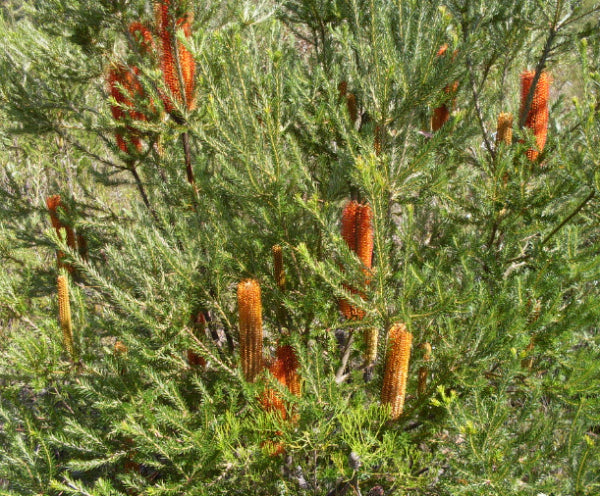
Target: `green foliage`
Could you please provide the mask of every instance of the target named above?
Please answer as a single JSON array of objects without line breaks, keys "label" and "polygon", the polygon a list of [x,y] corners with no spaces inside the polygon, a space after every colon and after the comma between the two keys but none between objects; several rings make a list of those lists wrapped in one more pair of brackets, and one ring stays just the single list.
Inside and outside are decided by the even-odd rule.
[{"label": "green foliage", "polygon": [[[516,0],[510,2],[392,1],[174,2],[176,15],[193,12],[192,37],[174,36],[195,58],[195,110],[180,104],[170,117],[163,107],[168,85],[163,81],[156,48],[146,52],[127,31],[132,21],[146,24],[157,42],[152,1],[46,0],[3,3],[0,12],[0,395],[0,494],[17,495],[365,494],[378,485],[389,495],[593,495],[600,490],[599,290],[598,217],[600,117],[599,10],[595,2]],[[247,384],[240,370],[236,286],[249,276],[261,282],[265,360],[282,344],[292,344],[298,355],[303,394],[295,396],[271,373]],[[404,414],[394,423],[380,403],[388,328],[403,321],[414,337]],[[530,129],[519,128],[520,72],[537,67],[553,75],[548,141],[536,162],[525,155],[536,143]],[[371,275],[340,235],[341,211],[350,197],[370,204],[373,215],[374,261]],[[142,90],[130,104],[147,119],[114,119],[110,106],[131,109],[110,96],[106,80],[110,63],[136,65]],[[74,336],[81,362],[72,364],[63,345],[56,298],[56,250],[73,269],[70,279]],[[74,248],[52,228],[44,198],[61,194],[60,221],[85,239],[89,253]],[[515,115],[513,144],[496,144],[493,134],[500,111]],[[373,368],[363,365],[365,328],[379,330],[378,358]],[[285,290],[273,279],[272,245],[283,246]],[[343,297],[366,312],[362,321],[345,321],[337,305]],[[126,152],[117,146],[116,133],[135,132],[141,149]],[[438,132],[430,132],[431,113],[446,104],[451,117]],[[264,407],[268,390],[285,404],[285,413]],[[428,368],[426,393],[417,395],[418,368]],[[190,185],[185,164],[189,157],[197,191]],[[432,344],[432,360],[426,361],[420,343]],[[207,363],[193,365],[190,352]]]}]

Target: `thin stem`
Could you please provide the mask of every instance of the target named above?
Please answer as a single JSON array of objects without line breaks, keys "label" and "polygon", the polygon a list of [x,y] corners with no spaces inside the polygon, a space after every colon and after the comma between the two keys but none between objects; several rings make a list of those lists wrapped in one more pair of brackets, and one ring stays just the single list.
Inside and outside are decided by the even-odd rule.
[{"label": "thin stem", "polygon": [[159,224],[159,220],[155,210],[151,205],[144,187],[140,177],[135,166],[131,165],[130,170],[134,178],[139,191],[142,197],[144,203],[150,212],[157,224]]},{"label": "thin stem", "polygon": [[576,215],[580,212],[583,208],[595,195],[595,190],[592,190],[590,194],[576,207],[572,213],[568,216],[557,226],[542,240],[541,245],[545,245],[552,237],[555,234],[565,225]]},{"label": "thin stem", "polygon": [[346,379],[348,375],[343,373],[345,372],[350,355],[354,338],[354,334],[355,333],[351,332],[345,347],[343,356],[342,357],[342,362],[336,373],[336,383],[342,383]]},{"label": "thin stem", "polygon": [[473,99],[477,117],[481,130],[483,137],[484,142],[486,149],[492,158],[492,160],[495,160],[495,151],[490,142],[487,135],[479,101],[479,96],[475,82],[473,71],[472,62],[469,55],[467,58],[467,65],[469,72],[469,79],[473,95]]},{"label": "thin stem", "polygon": [[190,144],[189,137],[189,133],[186,131],[181,134],[185,162],[187,175],[187,179],[193,189],[194,195],[194,204],[197,194],[197,189],[194,175],[192,166]]}]

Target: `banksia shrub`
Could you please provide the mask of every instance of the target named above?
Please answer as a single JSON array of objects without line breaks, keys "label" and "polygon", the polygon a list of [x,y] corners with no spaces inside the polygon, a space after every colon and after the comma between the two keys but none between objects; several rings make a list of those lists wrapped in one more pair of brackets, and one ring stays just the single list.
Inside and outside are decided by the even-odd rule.
[{"label": "banksia shrub", "polygon": [[502,113],[498,115],[497,123],[496,144],[504,143],[509,146],[512,142],[512,133],[513,115],[510,113]]},{"label": "banksia shrub", "polygon": [[412,334],[406,330],[406,326],[401,323],[396,323],[390,328],[388,336],[388,346],[383,383],[381,393],[381,401],[382,405],[390,405],[391,409],[391,416],[392,420],[398,419],[403,411],[407,381],[412,339]]},{"label": "banksia shrub", "polygon": [[[115,121],[122,121],[126,119],[145,121],[146,117],[144,114],[134,109],[134,101],[144,96],[144,92],[138,78],[139,70],[136,66],[129,67],[122,64],[115,64],[110,68],[107,79],[110,95],[118,103],[115,105],[111,105],[111,112]],[[125,127],[126,133],[116,131],[116,139],[118,147],[125,153],[130,154],[135,151],[140,152],[142,148],[139,131],[127,123]]]},{"label": "banksia shrub", "polygon": [[249,279],[239,283],[237,293],[239,314],[240,346],[240,352],[243,374],[248,382],[254,382],[255,378],[263,370],[263,360],[262,351],[263,343],[261,293],[259,283],[255,280]]},{"label": "banksia shrub", "polygon": [[[61,203],[61,199],[60,195],[54,195],[46,198],[46,204],[49,211],[52,225],[56,231],[58,236],[62,239],[61,229],[65,229],[66,238],[66,242],[69,247],[74,250],[76,247],[76,240],[74,230],[69,226],[62,223],[59,218],[58,211],[59,207],[63,213],[66,213],[66,207]],[[58,268],[66,268],[69,272],[73,272],[73,267],[69,264],[63,264],[62,260],[65,254],[60,251],[57,251],[57,262]]]},{"label": "banksia shrub", "polygon": [[76,356],[73,338],[72,322],[71,315],[69,295],[68,280],[67,276],[63,275],[59,275],[57,279],[58,291],[59,320],[63,337],[63,342],[71,360],[74,362],[76,361]]},{"label": "banksia shrub", "polygon": [[520,110],[521,120],[524,126],[532,130],[536,140],[537,150],[531,149],[527,150],[527,157],[532,161],[536,160],[539,154],[543,149],[545,145],[547,137],[547,130],[549,115],[548,103],[549,99],[549,87],[550,79],[548,75],[545,71],[541,73],[538,80],[531,99],[526,118],[523,116],[527,106],[529,93],[535,76],[535,71],[526,71],[521,74],[521,103]]},{"label": "banksia shrub", "polygon": [[[171,13],[173,9],[170,0],[162,0],[155,3],[155,9],[159,42],[159,53],[160,65],[165,84],[173,97],[180,103],[184,104],[188,110],[193,110],[195,106],[195,97],[194,93],[195,81],[195,62],[192,55],[182,43],[177,43],[173,26]],[[188,12],[185,16],[177,20],[175,24],[175,29],[181,29],[186,38],[191,38],[191,24],[193,20],[192,14]],[[163,103],[166,111],[170,113],[174,112],[174,105],[170,95],[162,95]]]},{"label": "banksia shrub", "polygon": [[[371,207],[367,204],[363,205],[353,200],[347,203],[343,211],[342,218],[341,234],[350,249],[356,253],[363,265],[363,271],[366,277],[366,284],[369,284],[370,270],[372,266],[372,258],[374,242],[374,236],[372,224],[372,214]],[[356,319],[361,320],[364,316],[364,311],[354,307],[348,303],[345,299],[341,299],[339,303],[340,309],[347,319]],[[352,288],[347,288],[354,293],[358,292]]]}]

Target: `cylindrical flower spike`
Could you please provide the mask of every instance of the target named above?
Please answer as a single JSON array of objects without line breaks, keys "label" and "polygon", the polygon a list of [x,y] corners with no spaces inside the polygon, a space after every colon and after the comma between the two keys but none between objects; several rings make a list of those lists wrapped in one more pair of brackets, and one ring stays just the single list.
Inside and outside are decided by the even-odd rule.
[{"label": "cylindrical flower spike", "polygon": [[376,361],[377,355],[379,336],[379,329],[375,327],[364,330],[365,344],[365,349],[364,362],[366,366],[370,366]]},{"label": "cylindrical flower spike", "polygon": [[279,244],[272,246],[272,251],[274,266],[274,278],[277,285],[279,289],[283,291],[285,288],[285,274],[283,266],[283,259],[282,248]]},{"label": "cylindrical flower spike", "polygon": [[147,53],[151,51],[154,47],[154,40],[151,32],[149,28],[143,24],[139,22],[134,22],[129,25],[128,32],[134,37],[139,44],[142,52]]},{"label": "cylindrical flower spike", "polygon": [[367,277],[366,284],[370,284],[370,270],[372,266],[372,260],[374,244],[374,236],[372,218],[372,211],[370,205],[367,204],[361,205],[356,218],[357,225],[356,240],[356,250],[358,257],[363,264],[363,271]]},{"label": "cylindrical flower spike", "polygon": [[[276,379],[281,384],[287,387],[291,393],[297,396],[301,396],[301,381],[298,371],[299,364],[297,356],[293,347],[289,345],[286,345],[277,347],[275,360],[268,367],[269,371]],[[260,395],[259,402],[264,410],[272,413],[279,414],[282,420],[288,419],[288,408],[286,404],[278,391],[272,388],[268,388]],[[285,449],[282,442],[272,440],[262,442],[262,446],[267,449],[270,456],[274,456],[284,453]],[[275,438],[280,437],[282,432],[275,432]],[[298,416],[292,415],[291,420],[295,421]]]},{"label": "cylindrical flower spike", "polygon": [[[194,82],[195,72],[195,62],[192,55],[181,42],[177,44],[172,21],[172,9],[170,0],[160,0],[155,3],[155,8],[157,24],[157,29],[160,41],[160,64],[165,83],[173,98],[186,106],[189,111],[195,108]],[[176,28],[181,28],[186,39],[191,37],[191,23],[193,18],[191,13],[188,13],[174,24]],[[166,111],[170,113],[174,112],[174,106],[170,96],[163,95],[162,99]],[[180,74],[183,85],[183,90],[180,82]]]},{"label": "cylindrical flower spike", "polygon": [[381,401],[382,405],[390,405],[391,409],[391,416],[392,420],[398,419],[402,413],[404,406],[409,364],[412,339],[412,334],[406,330],[406,326],[401,323],[396,323],[390,328],[388,338],[388,349],[381,395]]},{"label": "cylindrical flower spike", "polygon": [[72,322],[70,306],[68,282],[67,276],[63,275],[59,275],[57,279],[58,291],[59,320],[63,336],[63,342],[71,360],[74,362],[76,361],[76,356],[73,338]]},{"label": "cylindrical flower spike", "polygon": [[449,120],[450,116],[450,112],[447,106],[444,104],[439,107],[435,108],[431,120],[431,127],[433,132],[437,131],[442,128],[445,123]]},{"label": "cylindrical flower spike", "polygon": [[346,97],[347,109],[352,123],[355,123],[358,118],[358,112],[357,101],[356,97],[354,93],[347,93]]},{"label": "cylindrical flower spike", "polygon": [[[186,108],[192,110],[196,107],[195,96],[195,61],[190,51],[186,49],[184,45],[180,43],[178,47],[184,87]],[[193,18],[192,13],[187,13],[184,17],[178,20],[177,26],[181,28],[186,40],[192,37],[191,25]]]},{"label": "cylindrical flower spike", "polygon": [[279,381],[287,386],[291,393],[297,396],[301,396],[301,380],[298,372],[299,362],[295,351],[293,347],[289,345],[285,345],[277,348],[276,353],[276,363],[278,362],[282,364],[283,376],[285,382]]},{"label": "cylindrical flower spike", "polygon": [[[371,207],[368,204],[362,205],[353,200],[347,203],[343,211],[342,218],[341,234],[350,249],[355,252],[363,264],[363,271],[366,277],[366,284],[369,284],[370,270],[372,266],[372,257],[374,242]],[[352,319],[361,320],[364,316],[365,312],[349,304],[345,299],[341,299],[339,303],[340,310],[347,319]],[[353,288],[344,286],[353,293],[359,292]]]},{"label": "cylindrical flower spike", "polygon": [[[424,365],[419,368],[418,377],[418,393],[421,397],[425,392],[427,387],[428,369],[427,366]],[[429,362],[431,359],[432,348],[430,343],[426,342],[418,346],[424,350],[423,362]]]},{"label": "cylindrical flower spike", "polygon": [[496,144],[504,143],[507,145],[511,145],[513,132],[512,133],[513,115],[510,113],[500,113],[498,117],[497,122]]},{"label": "cylindrical flower spike", "polygon": [[[540,75],[533,93],[527,115],[524,121],[524,126],[532,130],[536,140],[537,150],[531,149],[527,151],[527,157],[532,161],[536,160],[539,154],[543,149],[546,143],[549,114],[548,104],[550,79],[547,73],[544,70]],[[529,94],[535,75],[535,71],[526,71],[521,74],[521,101],[520,114],[522,120],[525,112]]]},{"label": "cylindrical flower spike", "polygon": [[240,352],[243,372],[244,376],[248,382],[253,382],[263,368],[263,360],[262,351],[263,343],[261,293],[259,283],[255,280],[249,279],[239,283],[237,292],[239,315],[240,343]]},{"label": "cylindrical flower spike", "polygon": [[[115,120],[122,121],[126,116],[132,120],[147,121],[146,115],[134,109],[134,99],[143,97],[144,91],[142,86],[138,78],[139,70],[136,66],[128,67],[121,64],[115,64],[110,70],[107,78],[110,94],[119,105],[111,105],[111,112]],[[118,147],[124,152],[130,154],[135,151],[140,152],[142,148],[139,131],[127,124],[126,129],[126,133],[116,132],[116,138]]]}]

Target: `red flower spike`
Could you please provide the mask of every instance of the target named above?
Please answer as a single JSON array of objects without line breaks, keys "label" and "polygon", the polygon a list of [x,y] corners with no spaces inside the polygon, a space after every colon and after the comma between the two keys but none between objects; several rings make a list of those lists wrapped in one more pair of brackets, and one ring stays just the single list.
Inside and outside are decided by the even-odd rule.
[{"label": "red flower spike", "polygon": [[[138,78],[139,70],[136,66],[129,67],[119,64],[111,68],[107,77],[110,94],[119,105],[111,105],[111,112],[115,120],[120,121],[127,115],[130,119],[143,121],[147,120],[146,116],[142,113],[134,109],[134,102],[135,98],[143,97],[144,92]],[[136,129],[128,125],[126,128],[126,135],[116,132],[117,144],[122,151],[126,153],[130,153],[130,144],[139,152],[142,148],[139,133]],[[125,111],[123,107],[130,109]]]},{"label": "red flower spike", "polygon": [[149,53],[154,47],[154,40],[150,29],[143,24],[139,22],[134,22],[130,24],[128,29],[129,33],[133,36],[140,45],[141,51],[145,53]]},{"label": "red flower spike", "polygon": [[[182,43],[178,43],[177,47],[184,88],[180,87],[179,75],[176,63],[176,56],[174,46],[175,38],[171,28],[170,15],[170,0],[163,0],[155,3],[155,9],[157,24],[157,29],[160,40],[160,64],[165,83],[171,94],[178,102],[183,103],[183,95],[185,95],[185,103],[188,110],[193,110],[195,106],[194,90],[195,62],[192,55]],[[193,17],[190,12],[176,21],[176,28],[181,28],[186,39],[191,37],[191,24]],[[174,112],[174,105],[170,96],[162,94],[161,98],[166,111],[170,113]]]}]

